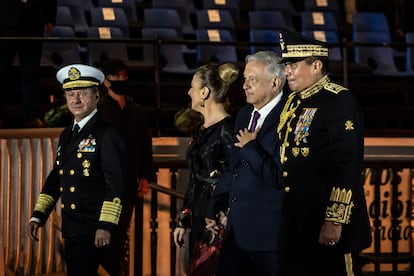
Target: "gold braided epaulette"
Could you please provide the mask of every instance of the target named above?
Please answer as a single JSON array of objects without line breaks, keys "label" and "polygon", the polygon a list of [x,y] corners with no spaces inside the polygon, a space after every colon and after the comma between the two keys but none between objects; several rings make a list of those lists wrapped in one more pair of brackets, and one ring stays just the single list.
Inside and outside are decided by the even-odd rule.
[{"label": "gold braided epaulette", "polygon": [[324,89],[329,91],[335,94],[337,94],[344,90],[347,91],[348,89],[340,85],[335,83],[329,82],[324,85]]},{"label": "gold braided epaulette", "polygon": [[352,213],[352,209],[354,205],[352,198],[352,191],[344,189],[333,187],[331,192],[330,199],[331,204],[327,208],[325,218],[326,221],[329,221],[342,224],[347,224],[350,222],[350,218]]}]

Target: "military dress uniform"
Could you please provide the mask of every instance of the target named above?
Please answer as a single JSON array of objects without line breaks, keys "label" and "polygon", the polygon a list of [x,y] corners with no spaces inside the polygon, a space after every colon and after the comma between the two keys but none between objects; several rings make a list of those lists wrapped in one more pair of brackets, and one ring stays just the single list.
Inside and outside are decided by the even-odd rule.
[{"label": "military dress uniform", "polygon": [[[61,199],[62,235],[65,241],[65,257],[68,262],[75,260],[76,266],[71,268],[71,275],[92,275],[84,269],[78,272],[76,267],[88,267],[96,272],[99,262],[99,256],[105,248],[98,248],[94,247],[95,234],[98,228],[112,232],[116,228],[121,214],[126,182],[126,150],[123,138],[118,132],[103,120],[96,110],[90,113],[91,117],[75,136],[71,126],[64,129],[59,140],[56,157],[53,168],[46,180],[35,206],[32,217],[37,220],[40,226],[44,225],[59,199]],[[67,86],[90,85],[91,78],[86,76],[83,80],[78,78],[78,82]],[[88,252],[89,249],[91,255],[84,259],[73,256],[79,253]],[[66,252],[69,246],[71,249],[71,253]],[[78,73],[82,74],[82,68]]]},{"label": "military dress uniform", "polygon": [[[281,114],[280,121],[277,131],[281,142],[280,155],[286,192],[284,206],[286,221],[284,225],[285,230],[282,239],[285,243],[286,249],[283,275],[334,275],[326,273],[332,268],[342,272],[335,275],[351,275],[352,257],[371,244],[369,223],[364,195],[362,175],[364,142],[362,113],[354,97],[346,88],[334,83],[326,75],[305,90],[292,92],[289,97]],[[319,243],[319,235],[322,225],[326,220],[342,226],[342,233],[338,243],[326,246]],[[298,42],[293,39],[293,44],[302,45],[295,49],[299,55],[303,55],[302,46],[310,43],[305,41]],[[285,51],[288,57],[295,57],[294,47],[291,47],[289,53]],[[292,42],[282,36],[283,43]],[[320,54],[318,49],[316,56]]]},{"label": "military dress uniform", "polygon": [[122,139],[116,130],[112,129],[96,114],[85,126],[75,138],[71,139],[72,133],[71,128],[66,128],[60,136],[54,167],[47,178],[34,210],[33,216],[41,219],[41,226],[45,223],[50,213],[60,197],[61,199],[62,227],[63,238],[73,238],[84,236],[94,235],[97,228],[112,231],[118,223],[119,218],[122,208],[121,200],[123,196],[125,168],[125,158],[119,152],[125,153],[125,148]]}]

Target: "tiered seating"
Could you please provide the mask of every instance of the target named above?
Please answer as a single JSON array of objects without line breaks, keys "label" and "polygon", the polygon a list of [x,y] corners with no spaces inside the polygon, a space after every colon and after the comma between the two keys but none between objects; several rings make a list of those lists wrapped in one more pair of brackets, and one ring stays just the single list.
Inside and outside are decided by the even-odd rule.
[{"label": "tiered seating", "polygon": [[[41,66],[47,66],[60,67],[60,66],[72,63],[77,63],[81,62],[81,58],[79,48],[79,44],[75,42],[66,42],[59,41],[55,42],[47,42],[43,43],[41,62]],[[71,26],[56,26],[52,31],[45,34],[45,37],[62,38],[74,38],[77,36]]]},{"label": "tiered seating", "polygon": [[297,14],[297,12],[292,3],[292,1],[280,0],[271,0],[273,1],[265,0],[254,0],[254,9],[257,10],[277,10],[282,11],[289,16],[293,16]]},{"label": "tiered seating", "polygon": [[182,29],[182,31],[184,35],[190,35],[190,36],[194,35],[194,30],[192,22],[191,24],[190,13],[196,10],[192,1],[184,0],[152,0],[152,7],[154,8],[175,9],[177,12],[181,21]]},{"label": "tiered seating", "polygon": [[302,32],[307,31],[317,31],[315,30],[327,31],[338,32],[338,23],[336,19],[334,14],[330,12],[314,11],[304,11],[306,12],[301,12],[301,28]]},{"label": "tiered seating", "polygon": [[92,4],[91,0],[58,0],[57,4],[59,5],[57,6],[64,6],[69,8],[73,19],[73,28],[76,33],[76,34],[81,35],[86,33],[86,28],[87,30],[88,24],[86,18],[86,14],[92,6]]},{"label": "tiered seating", "polygon": [[127,47],[125,43],[119,42],[114,43],[109,41],[111,39],[120,39],[125,38],[125,36],[121,29],[115,26],[111,27],[101,27],[94,26],[88,27],[87,34],[88,38],[94,38],[104,40],[101,42],[88,42],[88,48],[89,58],[88,63],[93,64],[98,62],[102,60],[113,59],[120,59],[128,63],[129,60]]},{"label": "tiered seating", "polygon": [[74,27],[74,21],[70,8],[67,6],[59,6],[57,7],[56,16],[56,20],[55,25],[58,26],[67,26],[72,28],[73,25]]},{"label": "tiered seating", "polygon": [[[335,16],[332,12],[326,11],[305,11],[301,13],[301,30],[302,34],[313,38],[322,41],[329,43],[336,44],[340,43],[340,36],[337,22]],[[340,62],[342,61],[341,49],[337,46],[338,47],[329,47],[329,58],[331,61]],[[339,63],[336,67],[341,67]]]},{"label": "tiered seating", "polygon": [[[234,45],[225,45],[203,44],[198,44],[197,49],[197,63],[199,66],[207,63],[214,62],[232,62],[236,63],[238,61],[236,49]],[[219,29],[201,29],[196,31],[197,41],[204,42],[235,42],[234,38],[231,33],[227,30]]]},{"label": "tiered seating", "polygon": [[90,13],[90,27],[115,27],[121,29],[124,38],[129,38],[130,36],[129,25],[127,17],[125,13],[124,9],[120,8],[104,7],[94,7],[96,8],[91,8]]},{"label": "tiered seating", "polygon": [[199,10],[196,12],[197,18],[197,29],[202,30],[212,29],[221,30],[227,30],[235,41],[236,37],[235,26],[234,21],[229,11],[223,10],[211,9],[213,10]]},{"label": "tiered seating", "polygon": [[[390,44],[392,41],[388,22],[384,14],[380,13],[355,13],[353,16],[353,28],[352,33],[354,42],[365,43]],[[394,52],[392,46],[355,46],[355,62],[370,65],[374,68],[374,73],[376,74],[385,75],[400,76],[404,74],[396,68],[394,57]]]},{"label": "tiered seating", "polygon": [[248,15],[249,17],[249,34],[250,42],[257,43],[270,43],[275,45],[269,46],[260,46],[250,45],[250,54],[261,50],[271,50],[276,52],[280,54],[279,38],[279,34],[281,30],[293,30],[293,27],[290,23],[292,22],[287,22],[281,11],[275,10],[266,11],[262,10],[256,11],[250,11]]},{"label": "tiered seating", "polygon": [[339,20],[342,20],[342,14],[337,0],[327,0],[323,1],[317,0],[304,0],[304,11],[312,11],[329,12],[333,13]]},{"label": "tiered seating", "polygon": [[[93,32],[87,30],[91,27],[97,27],[118,28],[122,30],[122,38],[142,38],[142,28],[173,28],[179,40],[194,39],[205,42],[215,40],[260,43],[270,43],[265,46],[236,47],[232,45],[221,45],[222,49],[233,49],[227,59],[231,60],[236,56],[239,60],[243,60],[245,54],[263,50],[271,50],[280,53],[279,40],[279,32],[286,29],[300,32],[316,39],[325,40],[329,43],[339,44],[343,39],[340,19],[344,17],[338,1],[334,0],[321,1],[315,0],[303,0],[301,10],[297,10],[293,5],[292,1],[278,0],[255,0],[249,4],[250,10],[241,10],[241,1],[233,0],[204,0],[196,2],[188,0],[153,0],[149,1],[133,0],[114,1],[110,0],[58,0],[59,10],[57,25],[62,26],[73,27],[76,37],[86,37]],[[355,51],[351,50],[350,57],[355,57],[355,63],[371,63],[371,59],[378,62],[376,72],[399,72],[388,57],[392,50],[385,47],[377,47],[366,51],[358,46]],[[189,43],[185,45],[179,44],[183,47],[180,55],[184,54],[187,64],[195,65],[213,60],[222,60],[214,55],[209,58],[200,58],[207,55],[195,51],[205,51],[207,44],[188,49]],[[385,35],[376,34],[374,40],[370,40],[372,35],[352,32],[352,39],[356,41],[374,41],[386,43],[391,43],[391,39]],[[126,58],[131,59],[131,53],[133,58],[148,59],[148,55],[142,55],[142,48],[127,44]],[[341,48],[335,47],[330,49],[330,60],[341,61]],[[81,57],[88,57],[85,61],[90,62],[96,58],[89,57],[89,50],[86,55],[82,55],[82,51],[89,48],[78,47],[81,52]],[[132,35],[131,24],[138,26],[138,31]],[[59,33],[68,37],[73,37],[60,29]],[[214,49],[220,46],[212,45]],[[408,49],[407,56],[411,56]],[[376,55],[377,50],[382,53]],[[367,52],[370,56],[365,58]],[[233,55],[235,49],[237,55]],[[72,18],[68,15],[69,10]],[[349,31],[346,35],[351,36]],[[360,23],[356,22],[354,27]]]},{"label": "tiered seating", "polygon": [[[70,63],[74,63],[81,62],[80,49],[79,44],[75,42],[67,42],[58,41],[54,42],[44,42],[42,47],[41,66],[49,66],[58,67]],[[53,30],[45,34],[45,37],[56,38],[76,38],[76,34],[73,28],[74,24],[74,20],[71,13],[69,6],[58,6],[57,11],[55,26]]]},{"label": "tiered seating", "polygon": [[[162,70],[165,72],[189,74],[194,72],[194,70],[190,69],[185,62],[182,49],[182,45],[178,44],[166,44],[160,46],[160,53],[163,60]],[[175,29],[169,28],[142,28],[142,38],[148,40],[154,39],[175,40],[179,39],[178,35]],[[153,63],[154,51],[154,46],[148,44],[144,46],[144,54],[143,52],[144,60],[148,63]]]},{"label": "tiered seating", "polygon": [[405,42],[408,44],[412,44],[412,46],[407,46],[406,51],[406,71],[409,72],[413,72],[414,64],[414,55],[413,51],[414,47],[414,32],[409,32],[405,34]]},{"label": "tiered seating", "polygon": [[239,4],[237,0],[203,0],[203,9],[214,9],[225,10],[229,11],[232,16],[234,22],[239,22],[241,21],[239,8]]},{"label": "tiered seating", "polygon": [[175,30],[179,38],[179,39],[183,39],[183,33],[181,21],[178,14],[177,10],[173,9],[155,8],[144,9],[144,28],[171,28]]},{"label": "tiered seating", "polygon": [[137,24],[138,20],[137,11],[135,0],[124,0],[120,1],[108,0],[97,0],[97,7],[107,7],[120,8],[124,10],[127,19],[130,24]]}]

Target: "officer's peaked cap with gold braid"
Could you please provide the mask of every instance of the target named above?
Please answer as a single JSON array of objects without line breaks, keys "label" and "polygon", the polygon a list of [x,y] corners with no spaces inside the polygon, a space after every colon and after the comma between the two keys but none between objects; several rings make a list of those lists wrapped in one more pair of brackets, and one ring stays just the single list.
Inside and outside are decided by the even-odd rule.
[{"label": "officer's peaked cap with gold braid", "polygon": [[67,90],[97,86],[103,82],[105,78],[103,72],[96,68],[88,65],[78,64],[71,64],[73,65],[68,65],[62,68],[57,72],[56,76],[57,80],[61,83],[64,90]]},{"label": "officer's peaked cap with gold braid", "polygon": [[300,35],[299,33],[287,31],[281,31],[280,34],[280,44],[282,55],[282,59],[278,62],[281,63],[295,62],[304,59],[308,57],[328,57],[328,48],[326,43],[307,37]]}]

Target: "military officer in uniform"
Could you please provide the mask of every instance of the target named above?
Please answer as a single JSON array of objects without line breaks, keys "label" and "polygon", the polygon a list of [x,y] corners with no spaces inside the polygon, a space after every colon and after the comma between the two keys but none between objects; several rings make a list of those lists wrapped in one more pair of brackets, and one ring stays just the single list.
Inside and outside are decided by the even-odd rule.
[{"label": "military officer in uniform", "polygon": [[64,129],[60,137],[54,167],[48,176],[36,203],[29,225],[29,234],[32,239],[37,240],[39,227],[43,226],[59,198],[61,199],[62,233],[64,240],[65,259],[69,276],[96,275],[102,253],[111,242],[111,233],[116,228],[121,214],[126,180],[126,150],[123,138],[101,118],[97,110],[97,105],[99,98],[98,86],[104,81],[104,74],[99,70],[90,66],[79,64],[73,64],[62,68],[57,73],[56,77],[63,87],[67,104],[74,117],[73,125]]},{"label": "military officer in uniform", "polygon": [[368,247],[371,243],[370,228],[364,195],[362,175],[364,142],[363,129],[363,120],[360,108],[353,95],[348,89],[332,82],[327,74],[328,56],[328,49],[325,43],[304,37],[296,33],[283,32],[279,35],[282,54],[281,63],[286,64],[285,71],[287,80],[291,93],[282,111],[277,131],[281,142],[281,159],[286,192],[284,206],[285,221],[283,234],[281,239],[285,244],[285,259],[281,261],[282,267],[281,275],[303,276],[318,275],[358,275],[357,257],[360,251]]}]

